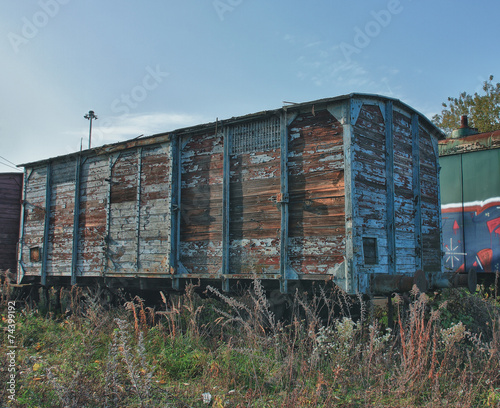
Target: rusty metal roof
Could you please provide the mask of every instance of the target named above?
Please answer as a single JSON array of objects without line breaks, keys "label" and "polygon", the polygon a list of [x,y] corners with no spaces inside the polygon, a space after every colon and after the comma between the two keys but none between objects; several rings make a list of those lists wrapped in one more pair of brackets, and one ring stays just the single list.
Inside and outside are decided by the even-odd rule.
[{"label": "rusty metal roof", "polygon": [[440,156],[464,153],[466,152],[500,148],[500,130],[495,131],[476,134],[456,139],[451,138],[439,141],[439,152]]}]

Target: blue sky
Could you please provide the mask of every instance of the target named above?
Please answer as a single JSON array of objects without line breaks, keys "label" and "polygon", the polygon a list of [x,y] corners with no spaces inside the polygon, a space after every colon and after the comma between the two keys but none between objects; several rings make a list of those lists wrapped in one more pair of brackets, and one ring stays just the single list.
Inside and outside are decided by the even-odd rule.
[{"label": "blue sky", "polygon": [[[309,1],[219,0],[160,0],[140,1],[51,0],[29,1],[3,0],[0,21],[0,75],[2,94],[0,101],[0,163],[24,163],[78,151],[82,137],[84,147],[88,146],[88,121],[83,116],[92,108],[100,118],[94,122],[93,146],[151,134],[282,106],[283,101],[302,102],[354,92],[374,93],[398,98],[429,117],[441,111],[441,104],[449,96],[458,96],[461,91],[480,92],[482,83],[491,74],[500,82],[500,2],[493,0],[474,2],[462,0],[387,0],[379,1],[313,0]],[[13,171],[10,167],[0,164],[0,172]]]}]

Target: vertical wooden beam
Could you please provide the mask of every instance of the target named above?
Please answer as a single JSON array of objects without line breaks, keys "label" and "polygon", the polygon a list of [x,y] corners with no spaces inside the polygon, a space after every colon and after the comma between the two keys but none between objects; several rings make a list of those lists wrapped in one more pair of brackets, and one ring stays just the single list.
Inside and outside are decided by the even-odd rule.
[{"label": "vertical wooden beam", "polygon": [[223,223],[222,228],[222,287],[224,291],[229,291],[229,281],[227,278],[230,273],[229,263],[230,265],[230,163],[232,134],[232,128],[228,127],[224,129],[223,169],[223,183],[222,206],[222,218]]},{"label": "vertical wooden beam", "polygon": [[386,153],[385,157],[386,161],[386,223],[387,239],[388,261],[388,274],[395,274],[397,262],[396,255],[396,239],[395,216],[395,202],[394,179],[394,145],[393,122],[393,102],[388,100],[385,104],[385,135]]},{"label": "vertical wooden beam", "polygon": [[181,151],[180,136],[176,135],[172,135],[171,140],[171,206],[170,210],[171,222],[170,253],[170,267],[173,278],[172,283],[173,289],[178,290],[180,289],[178,274],[179,274],[180,252],[180,235],[181,213]]},{"label": "vertical wooden beam", "polygon": [[345,198],[345,233],[346,237],[345,252],[345,285],[343,289],[349,294],[354,294],[356,291],[355,285],[356,263],[355,259],[357,247],[356,221],[356,208],[355,175],[356,169],[354,156],[355,154],[355,141],[354,128],[355,122],[359,114],[360,106],[351,98],[346,101],[347,106],[345,110],[346,114],[343,127],[344,168]]},{"label": "vertical wooden beam", "polygon": [[414,238],[415,246],[415,269],[417,270],[422,269],[423,265],[422,231],[421,212],[421,194],[420,171],[420,151],[419,120],[417,114],[413,114],[411,120],[412,152],[413,180],[412,179],[413,198],[415,219],[414,224],[415,234]]},{"label": "vertical wooden beam", "polygon": [[288,261],[289,218],[289,191],[288,168],[288,142],[287,119],[287,111],[284,107],[280,119],[280,201],[281,217],[280,240],[280,273],[281,277],[280,284],[280,291],[283,293],[288,293]]},{"label": "vertical wooden beam", "polygon": [[47,276],[48,272],[47,270],[48,254],[49,236],[50,224],[51,202],[51,197],[52,187],[51,189],[52,167],[50,161],[47,165],[46,173],[46,182],[45,205],[45,219],[44,226],[43,249],[42,259],[41,282],[41,286],[46,286],[47,282]]},{"label": "vertical wooden beam", "polygon": [[138,151],[137,174],[137,181],[136,204],[136,271],[139,271],[140,267],[140,243],[141,235],[140,237],[141,215],[142,181],[142,156],[143,148],[139,147]]},{"label": "vertical wooden beam", "polygon": [[75,184],[74,207],[73,232],[72,252],[71,273],[71,285],[75,285],[77,283],[76,279],[77,275],[78,247],[79,241],[80,200],[81,196],[80,192],[81,184],[81,173],[82,159],[80,154],[76,157],[75,168]]}]

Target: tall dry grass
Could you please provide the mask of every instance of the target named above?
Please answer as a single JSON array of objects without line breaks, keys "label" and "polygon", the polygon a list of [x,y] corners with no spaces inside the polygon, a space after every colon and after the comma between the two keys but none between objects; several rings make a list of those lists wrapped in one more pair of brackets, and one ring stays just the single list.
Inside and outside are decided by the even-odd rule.
[{"label": "tall dry grass", "polygon": [[[188,285],[184,294],[161,294],[161,305],[154,307],[136,295],[115,308],[109,308],[100,289],[73,288],[59,294],[61,307],[44,315],[34,308],[20,306],[18,339],[22,347],[19,358],[19,397],[17,406],[146,407],[168,406],[265,407],[343,407],[459,407],[500,407],[500,307],[497,301],[453,290],[427,295],[414,290],[407,296],[394,296],[393,316],[387,316],[387,309],[377,309],[370,300],[349,296],[335,287],[313,287],[308,292],[298,290],[286,300],[279,299],[279,306],[287,305],[285,319],[278,319],[273,299],[258,279],[240,296],[229,295],[209,286],[202,297],[200,285]],[[391,319],[395,323],[393,329],[386,326]],[[5,372],[1,371],[0,381],[5,379]]]}]

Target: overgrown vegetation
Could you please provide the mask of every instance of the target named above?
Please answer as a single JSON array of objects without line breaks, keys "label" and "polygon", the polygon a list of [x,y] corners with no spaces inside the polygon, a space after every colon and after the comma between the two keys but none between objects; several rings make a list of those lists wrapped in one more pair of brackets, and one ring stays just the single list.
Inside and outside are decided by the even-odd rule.
[{"label": "overgrown vegetation", "polygon": [[[448,290],[432,296],[413,292],[406,298],[394,297],[394,329],[387,328],[387,311],[361,299],[350,298],[338,290],[319,288],[311,293],[296,293],[289,307],[288,320],[277,320],[260,281],[256,281],[243,296],[231,297],[209,286],[203,299],[196,292],[196,286],[189,285],[184,294],[168,298],[161,292],[162,304],[155,309],[146,307],[141,297],[130,299],[119,307],[106,307],[102,291],[77,288],[60,292],[61,303],[58,309],[42,302],[34,306],[24,302],[16,302],[15,326],[16,358],[16,400],[6,405],[16,407],[277,407],[500,407],[500,306],[496,300],[458,290]],[[8,371],[3,362],[0,377],[2,401],[8,401],[6,389]],[[1,310],[3,325],[7,329],[8,291],[4,287]],[[6,360],[7,342],[2,340],[0,354]]]}]

